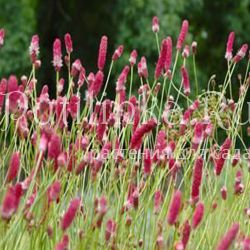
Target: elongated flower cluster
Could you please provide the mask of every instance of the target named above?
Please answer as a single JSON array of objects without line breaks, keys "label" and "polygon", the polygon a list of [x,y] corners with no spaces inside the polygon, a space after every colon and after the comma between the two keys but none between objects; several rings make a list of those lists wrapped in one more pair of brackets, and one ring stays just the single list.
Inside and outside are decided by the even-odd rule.
[{"label": "elongated flower cluster", "polygon": [[62,219],[61,224],[61,229],[64,231],[70,226],[75,217],[77,212],[79,209],[81,202],[82,201],[78,198],[75,198],[70,202],[70,206],[69,207],[65,213]]},{"label": "elongated flower cluster", "polygon": [[231,32],[228,37],[227,45],[226,50],[225,58],[229,61],[231,60],[233,56],[232,54],[233,50],[233,46],[235,37],[235,33],[233,32]]},{"label": "elongated flower cluster", "polygon": [[181,30],[178,38],[176,48],[177,50],[181,50],[182,47],[188,32],[189,24],[187,20],[184,20],[182,24]]},{"label": "elongated flower cluster", "polygon": [[105,65],[107,52],[108,40],[109,39],[105,36],[104,35],[101,39],[100,45],[99,47],[98,64],[98,68],[99,70],[103,70]]},{"label": "elongated flower cluster", "polygon": [[235,223],[236,224],[233,224],[227,232],[221,239],[217,247],[216,246],[216,250],[228,250],[232,244],[236,237],[238,233],[239,229],[239,224]]},{"label": "elongated flower cluster", "polygon": [[130,148],[133,149],[139,149],[141,145],[144,135],[148,133],[156,127],[157,123],[155,119],[152,119],[148,121],[140,127],[136,129],[131,139],[130,144]]},{"label": "elongated flower cluster", "polygon": [[1,48],[4,44],[5,32],[5,31],[2,27],[0,30],[0,46]]},{"label": "elongated flower cluster", "polygon": [[189,76],[186,68],[185,67],[184,65],[181,69],[182,76],[182,80],[183,84],[184,92],[185,95],[189,95],[190,93],[190,87]]},{"label": "elongated flower cluster", "polygon": [[192,187],[191,194],[191,198],[192,202],[195,202],[199,200],[200,186],[202,182],[202,175],[203,163],[203,159],[200,157],[199,156],[195,162],[195,163],[193,171]]},{"label": "elongated flower cluster", "polygon": [[34,35],[32,38],[31,43],[29,49],[30,57],[33,64],[35,63],[39,54],[39,37],[38,35]]},{"label": "elongated flower cluster", "polygon": [[60,69],[61,69],[63,65],[62,64],[62,58],[61,43],[60,39],[56,39],[54,42],[53,49],[53,65],[56,71],[60,71]]},{"label": "elongated flower cluster", "polygon": [[177,190],[174,194],[171,201],[168,212],[167,220],[170,225],[174,225],[176,223],[181,207],[182,194],[181,191]]},{"label": "elongated flower cluster", "polygon": [[13,154],[10,160],[9,168],[8,170],[7,177],[7,181],[10,182],[15,179],[15,178],[18,174],[20,166],[20,159],[19,152],[17,152]]}]

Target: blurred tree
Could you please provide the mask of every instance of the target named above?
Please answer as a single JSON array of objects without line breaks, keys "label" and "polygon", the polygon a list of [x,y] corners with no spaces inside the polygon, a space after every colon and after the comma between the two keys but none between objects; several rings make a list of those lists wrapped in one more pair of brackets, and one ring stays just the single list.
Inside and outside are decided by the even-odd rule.
[{"label": "blurred tree", "polygon": [[14,0],[8,1],[4,0],[0,0],[0,27],[5,28],[6,32],[6,39],[5,46],[1,49],[0,60],[0,77],[6,77],[11,73],[19,75],[26,73],[30,67],[30,63],[28,55],[28,49],[31,37],[34,32],[36,21],[35,10],[36,0]]},{"label": "blurred tree", "polygon": [[52,59],[52,49],[54,38],[59,37],[63,41],[64,34],[68,32],[72,35],[74,51],[73,52],[73,60],[77,58],[81,59],[82,63],[88,72],[91,71],[96,71],[97,67],[96,62],[97,64],[98,48],[100,39],[103,34],[106,34],[109,38],[109,52],[111,53],[113,47],[112,42],[116,40],[113,36],[117,27],[112,21],[112,10],[116,0],[107,0],[104,2],[101,0],[86,1],[78,0],[71,1],[61,0],[38,0],[37,9],[38,21],[37,28],[41,39],[41,53],[43,65],[40,72],[42,83],[48,83],[55,90],[53,67],[51,63]]}]

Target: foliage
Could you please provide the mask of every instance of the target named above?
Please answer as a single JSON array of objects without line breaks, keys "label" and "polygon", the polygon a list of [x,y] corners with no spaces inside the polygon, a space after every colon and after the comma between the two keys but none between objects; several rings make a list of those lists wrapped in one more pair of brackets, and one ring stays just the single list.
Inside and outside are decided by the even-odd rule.
[{"label": "foliage", "polygon": [[36,22],[35,7],[35,0],[14,0],[8,1],[4,0],[0,0],[0,27],[4,27],[6,31],[6,46],[4,46],[1,52],[0,65],[0,73],[1,77],[8,77],[12,73],[19,74],[26,72],[29,66],[28,55],[28,45],[30,41],[30,37],[34,32]]}]

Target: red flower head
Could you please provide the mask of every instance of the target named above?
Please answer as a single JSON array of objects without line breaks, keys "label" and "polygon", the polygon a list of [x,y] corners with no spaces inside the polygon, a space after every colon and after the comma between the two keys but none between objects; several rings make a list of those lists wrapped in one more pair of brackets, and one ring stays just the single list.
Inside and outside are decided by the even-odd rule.
[{"label": "red flower head", "polygon": [[131,66],[134,66],[136,63],[137,55],[138,55],[136,50],[133,50],[130,55],[129,61]]},{"label": "red flower head", "polygon": [[160,211],[163,200],[163,195],[161,191],[159,190],[157,190],[154,195],[154,213],[158,214]]},{"label": "red flower head", "polygon": [[35,63],[39,54],[39,37],[38,35],[34,35],[32,38],[31,43],[29,49],[30,57],[33,64]]},{"label": "red flower head", "polygon": [[113,237],[116,231],[116,224],[114,220],[110,219],[109,219],[106,224],[105,237],[106,241],[107,241],[111,240],[109,239]]},{"label": "red flower head", "polygon": [[241,249],[246,250],[250,250],[250,238],[248,237],[247,237],[243,240],[242,244],[243,248]]},{"label": "red flower head", "polygon": [[142,140],[144,135],[148,133],[156,127],[157,123],[158,122],[154,119],[151,119],[148,121],[140,127],[136,129],[130,141],[130,149],[139,149],[141,145]]},{"label": "red flower head", "polygon": [[64,231],[70,226],[74,219],[76,215],[79,208],[80,208],[81,200],[80,198],[76,198],[71,201],[69,206],[63,217],[61,221],[61,229]]},{"label": "red flower head", "polygon": [[193,202],[197,202],[199,199],[200,187],[202,179],[202,172],[203,164],[203,160],[201,156],[200,156],[196,159],[193,171],[192,187],[191,190],[191,201]]},{"label": "red flower head", "polygon": [[56,71],[60,71],[61,67],[63,66],[62,62],[62,58],[61,43],[60,39],[56,38],[58,39],[55,39],[53,46],[53,66],[54,66]]},{"label": "red flower head", "polygon": [[9,188],[4,197],[1,208],[1,214],[2,218],[7,220],[11,218],[18,208],[22,194],[23,194],[22,186],[19,182],[15,185],[10,187]]},{"label": "red flower head", "polygon": [[228,37],[226,50],[225,57],[229,62],[232,58],[233,44],[234,44],[235,34],[234,32],[230,32],[229,36]]},{"label": "red flower head", "polygon": [[61,185],[59,181],[55,181],[52,185],[49,186],[47,193],[48,200],[49,202],[56,201],[60,198],[59,197],[61,189]]},{"label": "red flower head", "polygon": [[239,230],[239,225],[238,223],[234,223],[231,227],[221,239],[219,243],[216,248],[216,250],[229,250],[230,247],[237,235]]},{"label": "red flower head", "polygon": [[189,76],[186,68],[184,67],[186,66],[182,66],[181,71],[182,77],[182,81],[184,90],[184,94],[188,96],[190,93],[190,87]]},{"label": "red flower head", "polygon": [[108,120],[110,116],[112,107],[111,101],[108,99],[106,99],[102,104],[100,111],[99,120],[98,118],[98,123],[96,131],[97,135],[97,138],[101,143],[106,129],[108,123]]},{"label": "red flower head", "polygon": [[167,220],[170,225],[174,225],[176,223],[177,219],[178,216],[181,208],[181,204],[182,194],[180,190],[177,190],[173,195],[168,211]]},{"label": "red flower head", "polygon": [[138,73],[140,77],[144,77],[146,80],[148,77],[148,71],[146,58],[144,56],[141,58],[140,65],[141,69],[140,67],[140,74],[139,71],[139,63],[138,66]]},{"label": "red flower head", "polygon": [[144,174],[147,176],[151,174],[152,159],[151,158],[151,150],[149,149],[144,149],[143,157],[144,167]]},{"label": "red flower head", "polygon": [[153,157],[153,161],[155,162],[159,160],[160,160],[160,158],[164,150],[167,146],[166,139],[166,134],[164,130],[160,130],[156,138],[155,149],[154,155]]},{"label": "red flower head", "polygon": [[20,157],[19,152],[16,152],[12,154],[10,161],[9,168],[7,174],[7,181],[10,182],[14,179],[15,179],[15,178],[18,174],[20,166]]},{"label": "red flower head", "polygon": [[227,190],[226,186],[223,186],[221,189],[221,195],[223,200],[226,200],[227,198]]},{"label": "red flower head", "polygon": [[167,49],[165,63],[165,70],[167,73],[170,69],[172,61],[172,40],[170,36],[168,36],[166,40],[167,42]]},{"label": "red flower head", "polygon": [[103,70],[105,65],[107,52],[108,40],[107,36],[102,36],[99,48],[98,63],[97,62],[98,66],[98,69],[102,71]]},{"label": "red flower head", "polygon": [[183,249],[186,249],[186,247],[188,243],[191,231],[191,227],[188,220],[184,223],[182,231],[182,241]]},{"label": "red flower head", "polygon": [[57,244],[55,248],[55,250],[68,250],[69,248],[68,249],[69,245],[69,239],[68,235],[65,234],[65,236],[64,234],[62,240],[58,243]]},{"label": "red flower head", "polygon": [[48,144],[48,158],[56,160],[59,155],[61,151],[61,140],[59,136],[55,134],[53,134],[50,139],[49,143]]},{"label": "red flower head", "polygon": [[73,46],[71,36],[69,33],[66,33],[64,37],[64,39],[66,50],[68,54],[72,53],[73,49]]},{"label": "red flower head", "polygon": [[86,72],[84,67],[82,67],[80,71],[78,80],[77,85],[78,83],[78,88],[81,88],[83,86],[86,76]]},{"label": "red flower head", "polygon": [[204,213],[204,204],[200,202],[200,203],[197,204],[193,215],[192,224],[192,228],[195,229],[197,228],[201,221],[203,217]]},{"label": "red flower head", "polygon": [[177,50],[181,50],[182,47],[185,40],[186,36],[188,32],[189,24],[187,20],[184,20],[182,24],[181,30],[177,41],[177,45],[176,46]]},{"label": "red flower head", "polygon": [[156,63],[155,74],[155,79],[158,79],[160,76],[164,68],[165,63],[166,59],[167,51],[167,39],[162,40],[161,49],[157,64]]},{"label": "red flower head", "polygon": [[3,78],[0,82],[0,113],[1,113],[3,106],[5,97],[6,89],[7,91],[7,86],[8,84],[7,79]]},{"label": "red flower head", "polygon": [[96,199],[95,202],[95,212],[97,216],[97,220],[96,225],[99,229],[101,227],[102,223],[104,217],[107,212],[108,209],[107,204],[107,198],[106,200],[105,196],[101,196],[101,197]]},{"label": "red flower head", "polygon": [[5,31],[2,27],[0,30],[0,48],[4,45]]},{"label": "red flower head", "polygon": [[125,82],[126,84],[128,74],[130,70],[129,66],[127,64],[123,69],[121,73],[118,78],[116,85],[116,92],[121,92],[121,91],[126,89],[125,86]]},{"label": "red flower head", "polygon": [[95,80],[94,81],[89,88],[89,90],[88,90],[91,96],[96,97],[99,93],[102,87],[104,78],[104,75],[102,71],[98,71],[95,76]]},{"label": "red flower head", "polygon": [[192,142],[192,147],[193,149],[197,149],[201,142],[202,142],[203,138],[203,124],[201,122],[197,122],[195,125],[194,130],[194,136]]},{"label": "red flower head", "polygon": [[80,108],[80,97],[76,95],[72,95],[69,102],[68,109],[69,112],[72,118],[72,119],[76,119]]},{"label": "red flower head", "polygon": [[232,160],[232,166],[235,167],[239,162],[241,158],[240,152],[239,151],[235,153]]},{"label": "red flower head", "polygon": [[229,138],[227,138],[224,142],[222,146],[221,147],[220,151],[215,162],[215,173],[216,175],[220,175],[221,171],[222,171],[223,167],[228,155],[231,145],[231,139]]},{"label": "red flower head", "polygon": [[81,60],[80,59],[76,59],[73,63],[71,69],[71,74],[74,78],[75,77],[78,75],[82,68]]},{"label": "red flower head", "polygon": [[120,45],[115,51],[112,57],[113,62],[114,61],[118,60],[121,56],[123,52],[124,46],[122,45]]},{"label": "red flower head", "polygon": [[160,28],[159,25],[159,20],[157,16],[154,16],[152,20],[152,30],[154,33],[158,33]]},{"label": "red flower head", "polygon": [[185,58],[189,57],[190,53],[190,49],[189,45],[185,45],[185,46],[182,53],[183,58]]},{"label": "red flower head", "polygon": [[184,134],[187,127],[189,121],[192,114],[192,111],[189,109],[188,109],[184,112],[183,117],[180,122],[180,130],[179,128],[180,135],[183,135]]},{"label": "red flower head", "polygon": [[243,44],[242,46],[235,56],[234,56],[233,60],[236,64],[237,63],[244,58],[247,52],[248,48],[248,44]]}]

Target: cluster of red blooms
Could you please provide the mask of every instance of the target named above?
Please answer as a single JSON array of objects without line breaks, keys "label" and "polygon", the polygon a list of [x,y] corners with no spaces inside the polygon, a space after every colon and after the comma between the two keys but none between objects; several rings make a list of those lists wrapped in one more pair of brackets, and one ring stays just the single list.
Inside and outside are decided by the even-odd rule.
[{"label": "cluster of red blooms", "polygon": [[[178,124],[175,137],[170,136],[173,126],[168,120],[168,115],[174,107],[174,99],[171,95],[167,97],[164,110],[159,119],[146,116],[144,112],[148,105],[151,94],[157,95],[162,85],[157,84],[152,89],[149,83],[149,75],[146,57],[142,56],[137,63],[138,54],[136,50],[132,51],[127,65],[123,68],[116,82],[116,97],[115,101],[99,98],[105,82],[105,67],[107,59],[108,39],[105,35],[101,38],[97,63],[97,73],[91,72],[87,75],[84,67],[79,58],[71,62],[71,54],[73,50],[73,45],[70,34],[65,34],[64,43],[66,54],[64,58],[61,39],[56,38],[53,45],[53,66],[57,75],[57,99],[50,99],[48,85],[43,86],[40,94],[36,97],[36,88],[37,80],[34,75],[29,78],[22,76],[20,84],[16,76],[12,75],[7,79],[2,79],[0,83],[0,111],[7,107],[9,112],[18,118],[13,122],[20,140],[31,142],[35,155],[35,166],[24,180],[20,181],[24,174],[21,150],[11,154],[4,184],[6,188],[1,204],[1,216],[3,220],[9,221],[19,209],[21,201],[25,201],[24,210],[25,218],[30,224],[34,216],[31,208],[35,203],[39,189],[36,179],[42,169],[56,173],[57,179],[53,181],[46,191],[46,209],[60,202],[64,189],[62,183],[58,177],[65,171],[77,176],[88,171],[92,177],[90,181],[96,182],[98,174],[102,172],[108,160],[106,156],[114,154],[115,176],[123,176],[127,164],[130,160],[122,150],[124,146],[138,154],[143,151],[143,159],[132,163],[134,166],[125,199],[121,209],[121,214],[126,214],[126,223],[128,227],[133,223],[132,214],[140,205],[140,197],[146,188],[145,181],[150,179],[158,169],[168,168],[173,183],[177,184],[183,168],[184,163],[177,156],[177,138],[189,132],[191,140],[184,145],[194,151],[190,196],[187,204],[193,208],[192,218],[185,219],[183,224],[179,224],[180,216],[186,206],[182,188],[175,189],[169,204],[166,221],[171,226],[179,228],[180,236],[174,247],[179,250],[186,249],[192,232],[198,229],[207,211],[202,198],[202,181],[205,177],[205,158],[198,152],[208,140],[213,139],[215,127],[212,120],[208,115],[198,118],[194,115],[200,109],[201,101],[198,97],[184,111]],[[83,204],[84,197],[76,197],[70,201],[69,205],[60,220],[60,228],[62,236],[55,246],[56,250],[68,249],[70,244],[70,236],[67,232],[74,220],[84,213]],[[190,54],[190,46],[195,56],[197,43],[193,42],[191,46],[184,44],[188,33],[189,23],[184,19],[176,45],[176,53],[181,53],[183,61],[180,71],[184,96],[188,96],[192,92],[189,77],[188,68],[185,63]],[[172,70],[173,39],[169,36],[162,40],[154,75],[155,84],[161,77],[172,81],[173,74]],[[212,151],[210,157],[214,167],[215,176],[219,177],[227,163],[229,154],[233,144],[233,139],[228,137],[216,153]],[[94,231],[101,228],[109,208],[107,197],[103,195],[95,198],[92,225]],[[143,84],[138,91],[139,99],[135,95],[127,97],[126,89],[127,81],[132,68],[137,64],[138,70],[138,76]],[[234,57],[233,55],[234,33],[231,32],[228,39],[225,58],[231,63],[238,63],[246,55],[248,48],[247,44],[243,45]],[[110,217],[105,224],[105,240],[114,250],[116,243],[116,236],[119,222]],[[235,222],[217,245],[217,250],[228,249],[237,236],[240,226]],[[29,49],[30,60],[35,71],[42,65],[39,59],[39,35],[33,35]],[[165,199],[163,190],[157,189],[153,196],[154,214],[159,214],[164,207]],[[68,121],[73,121],[73,127],[79,118],[81,97],[80,92],[81,88],[86,88],[86,109],[82,114],[76,131],[72,131]],[[242,173],[239,169],[236,175],[234,187],[235,194],[240,195],[244,190]],[[65,91],[65,79],[60,77],[60,72],[65,63],[69,72],[68,91]],[[122,56],[124,48],[121,44],[114,52],[111,59],[112,65]],[[160,229],[155,243],[158,249],[164,249],[164,237]],[[158,17],[154,17],[152,21],[152,30],[157,34],[160,28]],[[236,167],[240,160],[240,154],[235,154],[231,166]],[[224,185],[221,190],[221,196],[223,200],[227,200],[227,189]],[[5,32],[0,28],[0,48],[4,43]],[[244,250],[250,249],[250,242],[245,237],[243,241]],[[126,131],[129,141],[124,140],[124,136],[119,136],[120,131]],[[47,234],[52,238],[54,232],[50,226]],[[138,181],[138,170],[143,174],[142,181]],[[65,135],[69,138],[69,143],[65,146]],[[85,111],[93,107],[92,114]],[[4,106],[5,95],[9,96]],[[150,142],[155,136],[155,143]],[[26,197],[29,192],[30,196]]]}]

